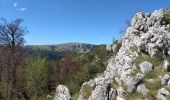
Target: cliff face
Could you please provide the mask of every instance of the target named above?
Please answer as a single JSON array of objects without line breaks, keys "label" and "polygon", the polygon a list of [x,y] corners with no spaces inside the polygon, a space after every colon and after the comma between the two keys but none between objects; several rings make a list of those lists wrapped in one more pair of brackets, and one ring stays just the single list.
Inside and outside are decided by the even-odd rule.
[{"label": "cliff face", "polygon": [[[122,100],[127,99],[125,100],[146,99],[151,99],[165,100],[168,98],[170,90],[169,62],[170,48],[170,31],[169,33],[170,26],[169,22],[165,22],[165,14],[163,9],[152,12],[152,14],[145,14],[141,12],[135,14],[135,15],[132,19],[131,26],[128,27],[124,35],[118,42],[121,43],[121,47],[118,52],[116,56],[109,59],[107,67],[103,74],[94,79],[91,80],[83,84],[79,94],[78,100]],[[134,99],[129,99],[132,97]]]}]

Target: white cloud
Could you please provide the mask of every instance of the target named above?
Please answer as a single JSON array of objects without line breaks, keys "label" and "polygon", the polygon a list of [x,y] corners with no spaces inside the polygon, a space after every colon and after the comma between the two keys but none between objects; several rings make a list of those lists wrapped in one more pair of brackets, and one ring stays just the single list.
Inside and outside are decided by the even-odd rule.
[{"label": "white cloud", "polygon": [[13,3],[13,6],[16,7],[18,6],[18,3]]},{"label": "white cloud", "polygon": [[23,11],[27,10],[27,8],[21,8],[18,10]]}]

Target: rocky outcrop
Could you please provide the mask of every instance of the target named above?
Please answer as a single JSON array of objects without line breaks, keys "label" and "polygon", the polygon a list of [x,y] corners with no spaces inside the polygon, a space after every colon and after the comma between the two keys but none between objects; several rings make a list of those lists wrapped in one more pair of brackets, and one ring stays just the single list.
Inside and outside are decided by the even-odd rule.
[{"label": "rocky outcrop", "polygon": [[[112,98],[116,98],[118,100],[122,100],[126,99],[126,95],[129,93],[133,93],[137,92],[141,94],[146,98],[150,90],[149,90],[151,82],[150,81],[149,86],[146,80],[145,82],[146,74],[147,73],[149,73],[154,70],[158,70],[161,74],[162,70],[157,69],[162,67],[156,67],[159,65],[152,64],[156,62],[155,61],[155,57],[163,58],[163,60],[166,60],[166,57],[169,55],[170,51],[170,32],[168,32],[169,27],[170,29],[170,24],[166,23],[164,20],[164,11],[162,8],[161,10],[157,10],[150,14],[146,14],[141,12],[136,13],[132,19],[132,21],[131,25],[127,28],[125,33],[123,37],[119,40],[118,39],[118,43],[121,43],[121,46],[115,57],[109,59],[107,68],[106,69],[103,74],[94,79],[92,79],[89,81],[84,83],[82,86],[81,91],[80,89],[78,100],[107,100]],[[169,96],[169,92],[167,92],[168,90],[157,88],[153,91],[158,91],[158,94],[153,96],[159,100],[166,100],[167,96]],[[164,76],[161,81],[158,77],[155,77],[154,81],[159,81],[157,84],[160,82],[160,84],[165,85],[170,84],[169,79],[169,77],[165,76]],[[83,85],[86,85],[90,86],[91,88],[91,92],[90,96],[86,97],[83,95],[85,94],[83,90]],[[135,61],[141,57],[143,57],[143,58],[139,60],[145,60],[142,62],[138,63]],[[166,62],[164,65],[165,70],[170,65]],[[112,50],[114,50],[116,46],[112,44]],[[111,50],[110,44],[107,48],[109,50]],[[150,60],[154,60],[154,61],[150,62]],[[114,88],[113,85],[117,85]],[[163,63],[163,61],[159,61],[162,62],[159,64]],[[153,85],[155,84],[153,81]],[[153,72],[151,75],[154,74]],[[153,89],[153,87],[150,88]],[[150,80],[152,79],[147,79]],[[142,98],[137,98],[140,99]]]},{"label": "rocky outcrop", "polygon": [[68,88],[63,85],[59,85],[56,90],[56,93],[54,98],[52,99],[55,100],[70,100],[71,99],[70,94]]},{"label": "rocky outcrop", "polygon": [[[141,52],[148,54],[151,58],[155,57],[158,53],[160,53],[165,56],[167,56],[169,50],[170,44],[170,33],[166,30],[170,28],[170,25],[165,22],[164,19],[163,9],[155,11],[151,14],[145,14],[141,12],[135,14],[135,15],[132,19],[132,21],[131,26],[128,27],[125,33],[125,35],[118,41],[121,41],[121,47],[115,58],[109,60],[107,68],[103,75],[100,76],[94,79],[87,82],[92,88],[92,92],[91,96],[89,96],[88,100],[107,100],[107,99],[112,97],[112,96],[107,94],[114,94],[113,96],[118,96],[115,98],[119,99],[123,99],[127,91],[128,92],[132,93],[137,92],[146,95],[149,91],[145,85],[144,79],[142,78],[146,75],[142,75],[148,73],[153,70],[153,66],[150,62],[146,61],[145,61],[139,65],[136,64],[135,61],[137,59]],[[115,78],[118,85],[117,89],[114,90],[110,85],[111,83],[112,85]],[[142,74],[138,73],[134,76],[132,76],[132,72],[133,74],[136,69],[137,71],[137,66],[141,66],[140,67]],[[85,100],[82,98],[83,94],[84,93],[80,92],[80,95],[78,100]],[[119,86],[123,84],[126,88],[127,86],[127,89],[121,88],[121,90]],[[111,50],[110,44],[107,48],[109,50]],[[166,79],[161,81],[165,84]],[[117,94],[112,93],[113,89],[116,93]],[[165,66],[167,67],[167,63]]]}]

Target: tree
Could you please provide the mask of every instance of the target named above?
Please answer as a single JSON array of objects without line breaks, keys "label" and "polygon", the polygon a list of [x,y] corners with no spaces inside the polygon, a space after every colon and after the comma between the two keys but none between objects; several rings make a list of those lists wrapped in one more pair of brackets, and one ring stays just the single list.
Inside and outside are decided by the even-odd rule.
[{"label": "tree", "polygon": [[37,97],[41,95],[46,92],[48,84],[48,78],[49,80],[48,75],[47,60],[48,59],[43,58],[36,56],[38,57],[30,57],[26,58],[26,62],[25,60],[26,65],[25,74],[27,90],[30,96],[35,96]]},{"label": "tree", "polygon": [[23,37],[26,32],[27,34],[27,30],[25,28],[21,27],[21,23],[24,21],[21,19],[17,19],[13,21],[9,22],[6,19],[2,18],[0,24],[0,44],[2,51],[3,55],[6,51],[7,52],[6,54],[8,58],[6,59],[8,64],[9,70],[7,74],[8,74],[10,80],[11,80],[10,96],[10,100],[14,100],[16,98],[14,97],[17,93],[16,86],[17,80],[18,82],[16,73],[18,68],[22,65],[21,63],[22,55],[22,51],[21,53],[22,46],[24,43],[24,37]]}]

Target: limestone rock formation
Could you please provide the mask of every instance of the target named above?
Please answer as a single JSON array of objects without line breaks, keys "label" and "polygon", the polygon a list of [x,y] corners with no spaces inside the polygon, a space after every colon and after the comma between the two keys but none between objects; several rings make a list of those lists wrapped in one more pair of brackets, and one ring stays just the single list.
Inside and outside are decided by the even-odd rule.
[{"label": "limestone rock formation", "polygon": [[[104,74],[88,82],[85,83],[88,83],[92,88],[92,92],[91,96],[89,96],[88,100],[107,100],[107,98],[112,98],[108,94],[112,91],[110,90],[114,90],[116,91],[117,97],[115,98],[120,99],[125,99],[125,94],[128,92],[132,92],[132,93],[136,92],[140,93],[144,95],[147,95],[149,91],[145,85],[145,81],[143,79],[145,73],[149,73],[153,70],[153,65],[149,62],[148,61],[144,61],[140,66],[140,67],[142,74],[139,73],[132,77],[132,72],[133,74],[139,65],[135,64],[135,60],[139,57],[141,52],[143,52],[147,54],[151,57],[150,59],[154,58],[159,53],[166,56],[167,52],[170,51],[169,49],[170,45],[170,33],[166,30],[170,28],[170,24],[167,24],[164,20],[164,18],[163,9],[160,10],[155,11],[151,14],[145,14],[141,12],[135,14],[135,15],[132,19],[132,21],[131,26],[128,27],[126,31],[124,36],[120,39],[122,45],[119,51],[114,59],[110,59],[106,70],[105,70]],[[116,84],[112,81],[115,80],[118,85],[115,90],[111,86],[110,88],[110,84]],[[119,88],[120,84],[122,84],[127,87],[127,90]],[[83,100],[82,98],[83,94],[81,90],[80,95],[78,100]],[[162,80],[163,84],[167,80]],[[109,51],[110,50],[110,46],[108,46]]]},{"label": "limestone rock formation", "polygon": [[[146,99],[154,89],[158,93],[151,96],[150,98],[161,100],[166,100],[169,95],[168,89],[165,89],[164,86],[170,84],[169,77],[163,75],[167,72],[163,71],[163,67],[162,63],[166,60],[169,55],[170,51],[170,32],[167,30],[170,29],[170,23],[165,22],[164,17],[164,9],[159,9],[161,10],[157,10],[150,14],[146,13],[147,14],[140,12],[136,13],[132,19],[131,25],[127,28],[125,33],[123,37],[119,41],[121,44],[121,46],[115,57],[109,59],[107,67],[103,74],[83,84],[79,94],[78,100],[107,100],[112,98],[116,98],[118,100],[129,100],[127,94],[134,94],[137,92],[143,95],[143,98],[137,97],[136,96],[137,100],[141,99],[142,100]],[[85,96],[86,92],[82,90],[84,85],[87,85],[91,87],[91,92],[89,96]],[[169,66],[166,61],[165,69]],[[109,51],[111,48],[109,45],[108,47]],[[116,47],[114,44],[112,48]],[[147,80],[153,80],[152,82]]]},{"label": "limestone rock formation", "polygon": [[70,100],[71,99],[70,94],[68,88],[63,85],[59,85],[56,90],[56,93],[54,98],[52,99],[55,100]]}]

